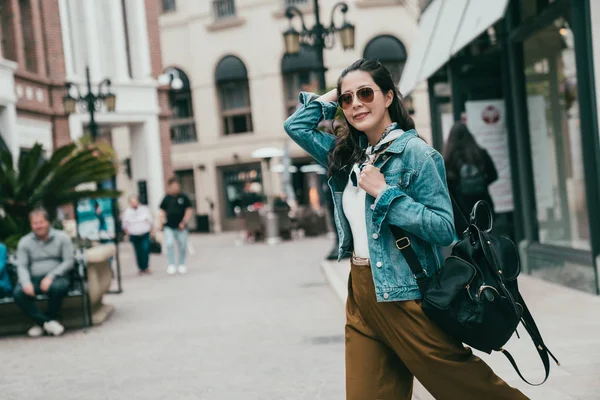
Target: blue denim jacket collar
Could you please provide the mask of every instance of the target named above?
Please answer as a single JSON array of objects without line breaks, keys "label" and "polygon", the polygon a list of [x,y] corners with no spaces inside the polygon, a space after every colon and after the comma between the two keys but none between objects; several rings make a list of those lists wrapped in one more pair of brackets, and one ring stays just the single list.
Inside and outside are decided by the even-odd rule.
[{"label": "blue denim jacket collar", "polygon": [[[384,150],[384,153],[390,153],[399,154],[403,152],[409,140],[414,137],[418,136],[415,130],[412,129],[407,131],[403,134]],[[369,145],[367,136],[362,132],[359,137],[359,145],[362,149],[366,149]]]}]

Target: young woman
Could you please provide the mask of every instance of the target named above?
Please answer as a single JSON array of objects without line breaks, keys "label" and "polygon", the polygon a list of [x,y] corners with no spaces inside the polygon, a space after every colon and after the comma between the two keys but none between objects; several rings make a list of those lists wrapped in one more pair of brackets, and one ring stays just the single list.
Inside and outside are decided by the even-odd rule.
[{"label": "young woman", "polygon": [[[424,314],[420,306],[421,295],[411,270],[396,246],[389,225],[396,225],[406,231],[411,244],[429,275],[442,265],[440,246],[448,246],[455,238],[452,207],[447,188],[443,159],[440,154],[420,139],[414,129],[414,123],[404,108],[389,71],[377,61],[361,59],[347,68],[339,78],[337,88],[320,97],[305,93],[300,94],[301,107],[285,122],[284,127],[289,136],[330,172],[329,184],[334,196],[336,225],[340,239],[339,257],[352,256],[347,305],[346,342],[346,395],[349,400],[383,399],[412,399],[413,377],[418,379],[436,399],[527,399],[524,395],[497,377],[488,366],[467,348],[447,335]],[[338,106],[342,108],[346,125],[337,137],[318,131],[317,126],[323,118],[333,119]]]},{"label": "young woman", "polygon": [[458,121],[451,129],[444,151],[445,164],[449,188],[456,201],[455,207],[461,207],[454,210],[456,217],[456,231],[460,233],[467,229],[465,218],[457,216],[461,212],[466,218],[470,214],[474,205],[480,200],[485,200],[494,209],[494,204],[489,192],[489,186],[499,178],[493,161],[487,152],[477,144],[475,139],[464,123]]}]

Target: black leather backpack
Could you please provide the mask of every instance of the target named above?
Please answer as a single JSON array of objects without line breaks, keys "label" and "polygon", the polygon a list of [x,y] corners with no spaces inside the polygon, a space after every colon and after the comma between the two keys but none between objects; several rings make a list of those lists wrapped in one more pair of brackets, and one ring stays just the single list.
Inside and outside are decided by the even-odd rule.
[{"label": "black leather backpack", "polygon": [[[532,386],[521,374],[512,356],[502,348],[515,332],[518,325],[522,323],[532,339],[544,365],[546,375],[542,384],[547,380],[550,368],[549,355],[559,365],[559,363],[544,343],[540,333],[518,289],[517,278],[520,272],[519,254],[515,245],[510,239],[492,234],[492,215],[490,206],[483,201],[478,201],[472,210],[469,226],[464,232],[460,241],[453,246],[452,253],[446,260],[443,267],[429,277],[419,261],[404,231],[397,226],[389,226],[396,240],[396,246],[402,253],[414,274],[423,297],[422,308],[425,314],[435,322],[446,332],[458,340],[478,350],[488,353],[499,351],[505,355],[523,380]],[[483,231],[477,224],[476,217],[480,208],[488,209],[489,227]]]}]

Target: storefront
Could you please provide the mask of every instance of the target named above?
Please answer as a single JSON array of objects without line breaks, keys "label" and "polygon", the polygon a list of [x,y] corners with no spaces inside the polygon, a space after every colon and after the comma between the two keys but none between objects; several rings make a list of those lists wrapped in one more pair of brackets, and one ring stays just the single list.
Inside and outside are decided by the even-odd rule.
[{"label": "storefront", "polygon": [[514,238],[521,250],[522,266],[527,273],[593,293],[600,293],[597,269],[600,251],[600,155],[591,34],[590,0],[433,0],[425,9],[420,22],[419,36],[409,57],[399,88],[407,95],[421,80],[428,82],[434,146],[442,151],[448,133],[454,121],[462,120],[492,157],[499,173],[499,180],[490,188],[498,213],[498,231]]},{"label": "storefront", "polygon": [[221,199],[222,224],[223,230],[230,230],[241,229],[241,223],[238,217],[242,211],[265,201],[261,167],[260,163],[252,163],[248,164],[241,164],[219,167],[219,177],[220,183],[219,187],[222,188]]}]

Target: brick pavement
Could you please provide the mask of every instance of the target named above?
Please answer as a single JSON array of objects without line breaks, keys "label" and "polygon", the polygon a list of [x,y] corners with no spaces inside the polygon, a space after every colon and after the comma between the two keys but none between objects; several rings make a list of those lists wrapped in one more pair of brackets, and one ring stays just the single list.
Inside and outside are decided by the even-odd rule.
[{"label": "brick pavement", "polygon": [[[547,383],[538,387],[533,387],[522,382],[512,367],[503,355],[496,353],[489,355],[479,352],[475,352],[490,365],[496,373],[513,386],[517,387],[533,400],[596,400],[600,399],[600,318],[600,297],[553,284],[522,274],[519,279],[520,289],[537,323],[545,342],[562,364],[558,368],[551,360],[551,373]],[[505,347],[515,358],[524,376],[533,382],[540,382],[543,378],[543,366],[535,349],[525,330],[520,327],[521,340],[514,336]],[[350,268],[348,259],[341,262],[322,262],[321,266],[333,290],[341,301],[345,301],[347,294],[347,280]],[[434,398],[423,387],[417,384],[414,393],[416,399],[423,400]]]},{"label": "brick pavement", "polygon": [[0,398],[4,400],[121,400],[153,399],[198,400],[282,400],[344,399],[343,310],[317,266],[332,244],[326,239],[304,239],[271,247],[262,244],[235,246],[234,235],[192,236],[195,253],[188,264],[189,275],[168,277],[163,269],[166,264],[163,256],[153,256],[151,262],[154,272],[152,276],[136,277],[132,254],[127,244],[121,252],[124,294],[106,296],[105,301],[115,306],[115,313],[102,325],[94,327],[87,332],[69,331],[63,337],[34,339],[18,336],[0,338]]}]

